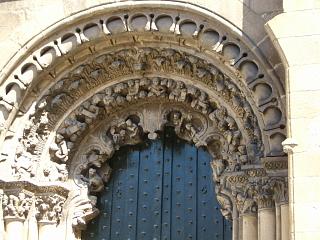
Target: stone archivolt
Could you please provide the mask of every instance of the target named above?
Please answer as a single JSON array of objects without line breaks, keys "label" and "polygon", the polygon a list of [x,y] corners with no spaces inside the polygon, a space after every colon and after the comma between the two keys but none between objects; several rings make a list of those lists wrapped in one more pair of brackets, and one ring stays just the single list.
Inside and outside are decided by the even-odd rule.
[{"label": "stone archivolt", "polygon": [[[5,187],[2,203],[5,217],[26,218],[32,205],[36,210],[36,217],[39,222],[52,222],[57,223],[70,218],[74,229],[84,229],[88,221],[98,215],[99,211],[96,207],[97,195],[109,181],[112,171],[107,162],[121,146],[136,144],[148,138],[155,139],[164,126],[172,126],[179,137],[193,143],[198,147],[206,147],[214,159],[211,165],[216,186],[216,192],[222,213],[227,219],[236,219],[238,214],[255,213],[260,209],[272,207],[276,203],[287,201],[286,162],[281,144],[284,139],[285,118],[280,97],[282,90],[277,81],[267,75],[262,65],[244,44],[222,30],[213,28],[209,22],[188,12],[177,18],[171,9],[166,9],[160,13],[146,14],[139,10],[139,14],[128,15],[120,13],[83,21],[79,26],[71,25],[69,29],[45,43],[20,65],[4,84],[5,91],[0,103],[0,121],[3,137],[19,109],[25,112],[23,130],[15,132],[15,139],[20,139],[15,156],[9,160],[15,179],[20,181],[36,181],[46,185],[63,186],[67,188],[62,195],[56,186],[49,190],[52,195],[44,194],[43,187],[32,187],[29,195],[20,190],[31,187],[23,186],[14,195]],[[63,208],[68,208],[67,216],[63,216]],[[10,140],[11,136],[7,135],[5,143]],[[267,158],[276,155],[278,160]]]}]

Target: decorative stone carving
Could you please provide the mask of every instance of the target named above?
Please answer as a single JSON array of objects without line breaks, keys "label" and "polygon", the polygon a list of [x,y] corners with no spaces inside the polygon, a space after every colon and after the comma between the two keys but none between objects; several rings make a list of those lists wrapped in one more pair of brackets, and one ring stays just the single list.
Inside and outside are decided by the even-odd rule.
[{"label": "decorative stone carving", "polygon": [[23,192],[17,192],[19,193],[14,193],[10,194],[8,193],[3,195],[2,203],[3,209],[4,218],[14,218],[25,219],[27,216],[31,206],[33,199],[33,198],[30,194]]},{"label": "decorative stone carving", "polygon": [[95,196],[90,195],[88,198],[84,198],[80,197],[77,198],[74,204],[74,211],[73,215],[72,222],[73,227],[81,230],[85,230],[87,222],[94,218],[99,214],[99,210],[95,207],[97,202],[97,197]]},{"label": "decorative stone carving", "polygon": [[228,220],[232,220],[232,202],[230,198],[230,197],[225,194],[221,192],[221,185],[217,184],[215,188],[216,196],[219,203],[221,207],[220,212],[221,210],[222,215]]},{"label": "decorative stone carving", "polygon": [[[256,118],[258,110],[251,109],[250,95],[244,90],[252,90],[244,84],[245,80],[251,83],[259,78],[258,74],[263,70],[252,61],[244,58],[247,63],[256,68],[256,74],[247,78],[245,72],[242,78],[237,70],[239,80],[233,82],[207,61],[181,51],[158,47],[160,48],[133,48],[103,55],[94,60],[79,67],[52,86],[37,105],[36,110],[30,117],[30,124],[26,127],[21,142],[24,148],[17,153],[13,166],[14,174],[21,180],[35,176],[34,169],[42,156],[47,156],[43,151],[50,144],[49,152],[52,163],[40,168],[48,181],[65,181],[67,177],[67,165],[74,156],[74,151],[82,146],[80,142],[86,132],[99,121],[125,109],[131,104],[142,101],[146,103],[150,101],[167,104],[164,100],[188,105],[191,112],[200,112],[211,119],[208,125],[198,123],[196,116],[182,111],[176,126],[173,122],[165,124],[173,124],[180,136],[194,142],[198,146],[205,146],[208,142],[208,130],[217,129],[216,134],[222,134],[224,145],[219,148],[220,154],[214,152],[217,156],[212,164],[215,181],[222,182],[224,175],[242,171],[245,176],[232,176],[235,184],[249,181],[250,176],[262,177],[264,173],[254,170],[244,170],[243,166],[252,163],[259,164],[259,158],[264,150],[260,129],[264,130],[263,120],[259,119],[260,127]],[[91,191],[102,189],[101,180],[107,182],[112,171],[107,162],[115,150],[126,144],[133,144],[140,141],[145,129],[142,122],[131,122],[115,114],[111,119],[120,118],[121,122],[111,126],[103,150],[85,152],[85,164],[81,165],[83,173],[94,169],[96,173],[91,172],[91,176],[98,176],[102,179],[87,182]],[[195,39],[195,37],[201,41],[195,41],[201,53],[205,51],[217,51],[220,42],[214,46],[203,41],[203,36],[211,26],[206,24],[202,31],[196,30],[191,34],[192,40],[178,29],[189,20],[174,21],[172,10],[167,9],[173,23],[168,32],[176,32],[179,36],[179,48],[183,50],[183,45]],[[87,101],[81,103],[79,108],[73,104],[88,98],[86,93],[109,82],[123,78],[127,79],[138,73],[142,76],[154,75],[154,72],[165,77],[168,73],[183,79],[187,79],[198,84],[205,84],[204,91],[182,82],[159,78],[147,79],[135,79],[108,87],[104,92],[96,94]],[[46,68],[53,77],[60,75],[59,68],[50,69],[51,62],[35,58],[37,62],[19,64],[23,67],[15,72],[21,72],[17,78],[25,84],[23,91],[34,79],[35,73]],[[96,214],[94,207],[96,199],[91,195],[92,201],[84,200],[80,201],[74,219],[76,225],[82,225]],[[249,191],[238,196],[242,211],[253,210],[251,199],[262,201],[269,191],[259,190],[262,195],[261,200]],[[82,28],[91,24],[82,24],[78,32],[71,36],[77,38],[76,45],[89,42],[102,34],[90,35]],[[64,35],[55,40],[54,46],[55,58],[69,53],[75,46],[69,48],[63,43]],[[118,40],[116,34],[108,29],[108,21],[103,20],[101,32],[114,35],[110,42],[115,45]],[[230,209],[229,201],[221,194],[217,196],[226,217]],[[219,51],[226,62],[240,66],[242,56],[235,56],[232,60],[223,55],[224,51]],[[158,30],[157,18],[153,18],[144,28],[147,31]],[[270,98],[262,103],[277,105],[277,100],[271,89]],[[49,132],[59,128],[53,143],[47,142]],[[0,120],[2,127],[12,109],[11,105],[5,112],[6,116]],[[129,19],[123,26],[130,32],[134,32]],[[235,47],[245,54],[245,48],[235,41]],[[213,103],[208,93],[212,93],[220,102]],[[77,107],[74,112],[64,119],[66,111]],[[38,92],[38,85],[26,92]],[[135,32],[134,41],[143,36]],[[93,54],[95,45],[89,45],[89,50]],[[69,61],[73,64],[75,59],[68,54]],[[162,42],[165,36],[161,35],[158,39]],[[31,77],[24,72],[34,72]],[[63,125],[59,126],[55,124],[62,121]],[[157,137],[155,132],[151,132],[153,137]],[[228,41],[232,41],[230,33]],[[200,124],[205,130],[199,129]],[[280,188],[277,184],[273,189]],[[275,127],[279,127],[278,122]]]},{"label": "decorative stone carving", "polygon": [[256,213],[257,211],[257,204],[253,198],[253,195],[249,188],[247,188],[239,191],[233,190],[232,195],[234,196],[237,208],[239,212],[243,214],[250,213]]},{"label": "decorative stone carving", "polygon": [[97,172],[97,170],[93,168],[89,168],[88,173],[88,178],[86,178],[82,177],[83,180],[89,184],[89,191],[93,193],[100,192],[104,187],[103,179],[101,178]]},{"label": "decorative stone carving", "polygon": [[61,217],[64,201],[65,203],[65,198],[62,197],[56,194],[51,194],[50,192],[49,194],[37,196],[35,201],[36,213],[36,217],[39,222],[50,222],[59,223]]},{"label": "decorative stone carving", "polygon": [[13,164],[12,165],[13,172],[13,176],[19,180],[25,180],[31,178],[35,176],[35,167],[33,163],[33,155],[30,153],[26,151],[20,146],[19,146],[16,153],[16,157]]},{"label": "decorative stone carving", "polygon": [[66,181],[68,178],[68,172],[66,164],[60,164],[53,162],[49,162],[51,163],[46,164],[43,169],[43,174],[45,178],[46,181]]},{"label": "decorative stone carving", "polygon": [[288,203],[288,178],[286,177],[280,177],[276,178],[273,178],[269,179],[270,185],[273,191],[273,196],[275,203],[279,204],[284,203]]}]

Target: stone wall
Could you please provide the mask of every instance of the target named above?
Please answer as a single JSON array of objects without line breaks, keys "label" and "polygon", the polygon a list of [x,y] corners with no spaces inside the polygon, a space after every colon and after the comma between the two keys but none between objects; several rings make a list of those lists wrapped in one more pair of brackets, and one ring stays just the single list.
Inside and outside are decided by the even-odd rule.
[{"label": "stone wall", "polygon": [[[286,96],[281,96],[287,99],[287,113],[288,123],[287,134],[289,138],[283,143],[289,154],[290,221],[291,231],[290,239],[320,239],[320,223],[317,219],[320,213],[320,197],[318,189],[320,188],[320,165],[319,161],[320,151],[319,139],[320,131],[319,123],[320,117],[319,111],[320,93],[319,75],[320,71],[320,16],[320,0],[303,1],[299,0],[272,0],[268,1],[250,0],[239,1],[235,0],[193,0],[188,2],[205,8],[221,16],[232,24],[236,33],[239,29],[253,44],[252,51],[262,58],[266,59],[266,67],[269,72],[274,72],[283,82],[286,87]],[[0,45],[1,49],[0,66],[0,83],[3,83],[12,71],[15,63],[19,62],[32,46],[32,39],[40,34],[54,24],[79,12],[97,5],[110,3],[115,1],[87,0],[80,0],[76,2],[72,0],[6,0],[0,2]],[[287,239],[287,236],[282,236],[281,240]],[[134,7],[135,1],[129,1]]]},{"label": "stone wall", "polygon": [[320,27],[318,23],[320,22],[320,1],[295,1],[289,0],[284,2],[284,12],[268,22],[267,28],[270,33],[270,37],[280,53],[286,69],[286,91],[287,99],[288,135],[289,139],[284,142],[284,146],[288,148],[289,156],[289,186],[291,186],[289,199],[291,215],[290,219],[291,231],[290,239],[320,239],[320,222],[316,220],[320,213],[320,197],[318,189],[320,188],[320,146],[319,142],[320,130],[319,119],[320,121],[320,84],[319,80],[320,70]]}]

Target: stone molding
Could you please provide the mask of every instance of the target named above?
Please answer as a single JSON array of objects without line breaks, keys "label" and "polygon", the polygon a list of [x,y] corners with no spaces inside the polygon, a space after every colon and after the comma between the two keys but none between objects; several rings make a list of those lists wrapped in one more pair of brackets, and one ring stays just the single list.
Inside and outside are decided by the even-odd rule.
[{"label": "stone molding", "polygon": [[[31,55],[13,74],[3,88],[4,92],[1,108],[4,122],[7,118],[9,122],[3,125],[6,130],[13,119],[11,115],[23,105],[21,101],[25,93],[29,94],[30,88],[40,90],[36,83],[41,78],[55,78],[59,75],[61,68],[68,67],[86,54],[95,54],[102,51],[100,41],[110,48],[132,39],[149,42],[160,41],[170,44],[176,41],[180,45],[186,47],[196,47],[197,50],[206,54],[228,68],[232,68],[236,77],[241,79],[250,90],[255,92],[266,91],[265,97],[259,96],[256,100],[264,113],[268,115],[277,115],[279,125],[283,125],[283,108],[277,91],[282,91],[277,82],[274,87],[269,85],[269,79],[262,80],[270,77],[263,68],[263,64],[259,64],[260,59],[251,54],[248,48],[235,37],[226,33],[226,28],[219,29],[213,23],[216,19],[211,24],[199,16],[190,17],[196,13],[186,11],[178,20],[175,12],[170,9],[163,9],[161,13],[144,14],[142,10],[136,9],[137,13],[133,13],[127,18],[125,13],[112,14],[99,20],[93,19],[88,22],[83,22],[78,26],[74,26],[64,32],[55,35],[60,35],[58,39],[51,39]],[[279,101],[280,113],[278,109],[269,109],[265,104],[269,102]],[[275,122],[267,122],[268,129],[274,129]],[[140,25],[139,20],[145,20],[145,25]],[[110,41],[110,45],[106,44],[106,38]],[[272,138],[280,138],[279,133]],[[166,27],[167,22],[172,23]],[[128,34],[127,38],[122,36]],[[61,65],[57,63],[62,60]],[[68,65],[65,60],[69,61]]]},{"label": "stone molding", "polygon": [[[286,175],[286,165],[279,157],[285,157],[280,143],[285,139],[285,126],[284,105],[280,97],[283,90],[279,83],[266,68],[262,60],[249,50],[246,44],[231,33],[230,29],[187,9],[174,9],[163,7],[151,14],[138,7],[129,14],[119,10],[102,14],[70,24],[63,30],[39,44],[38,49],[32,49],[31,55],[22,60],[1,87],[3,97],[0,102],[2,135],[5,147],[13,140],[16,151],[14,157],[2,151],[2,160],[10,162],[16,182],[0,183],[5,193],[3,202],[5,216],[24,218],[28,215],[30,204],[35,204],[37,221],[59,223],[63,217],[71,217],[75,231],[84,229],[88,221],[97,216],[99,211],[96,207],[97,195],[109,181],[112,170],[107,162],[121,146],[137,144],[146,138],[155,139],[164,126],[172,126],[179,137],[193,143],[198,147],[206,147],[213,157],[212,166],[217,196],[223,216],[232,220],[234,212],[255,214],[259,208],[270,208],[277,202],[287,200],[286,186],[282,180]],[[14,194],[7,194],[18,186],[21,190]],[[261,160],[275,156],[278,160]],[[28,190],[28,195],[18,194]],[[32,184],[33,180],[44,185]],[[62,208],[68,208],[68,213],[63,212]],[[70,188],[73,194],[67,196]]]}]

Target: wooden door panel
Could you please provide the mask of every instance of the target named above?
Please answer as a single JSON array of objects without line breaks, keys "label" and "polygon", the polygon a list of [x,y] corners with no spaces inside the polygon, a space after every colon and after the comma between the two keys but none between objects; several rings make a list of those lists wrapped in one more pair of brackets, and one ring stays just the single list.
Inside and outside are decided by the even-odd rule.
[{"label": "wooden door panel", "polygon": [[199,149],[175,136],[174,129],[166,128],[160,139],[153,141],[148,140],[143,144],[135,146],[127,146],[120,149],[109,162],[114,171],[111,180],[106,189],[99,197],[98,207],[101,211],[100,216],[89,224],[87,229],[83,234],[83,239],[90,240],[114,240],[118,239],[125,240],[135,240],[139,239],[154,240],[184,240],[188,239],[207,240],[232,240],[231,224],[222,217],[215,195],[210,164],[211,156],[203,149]]}]

